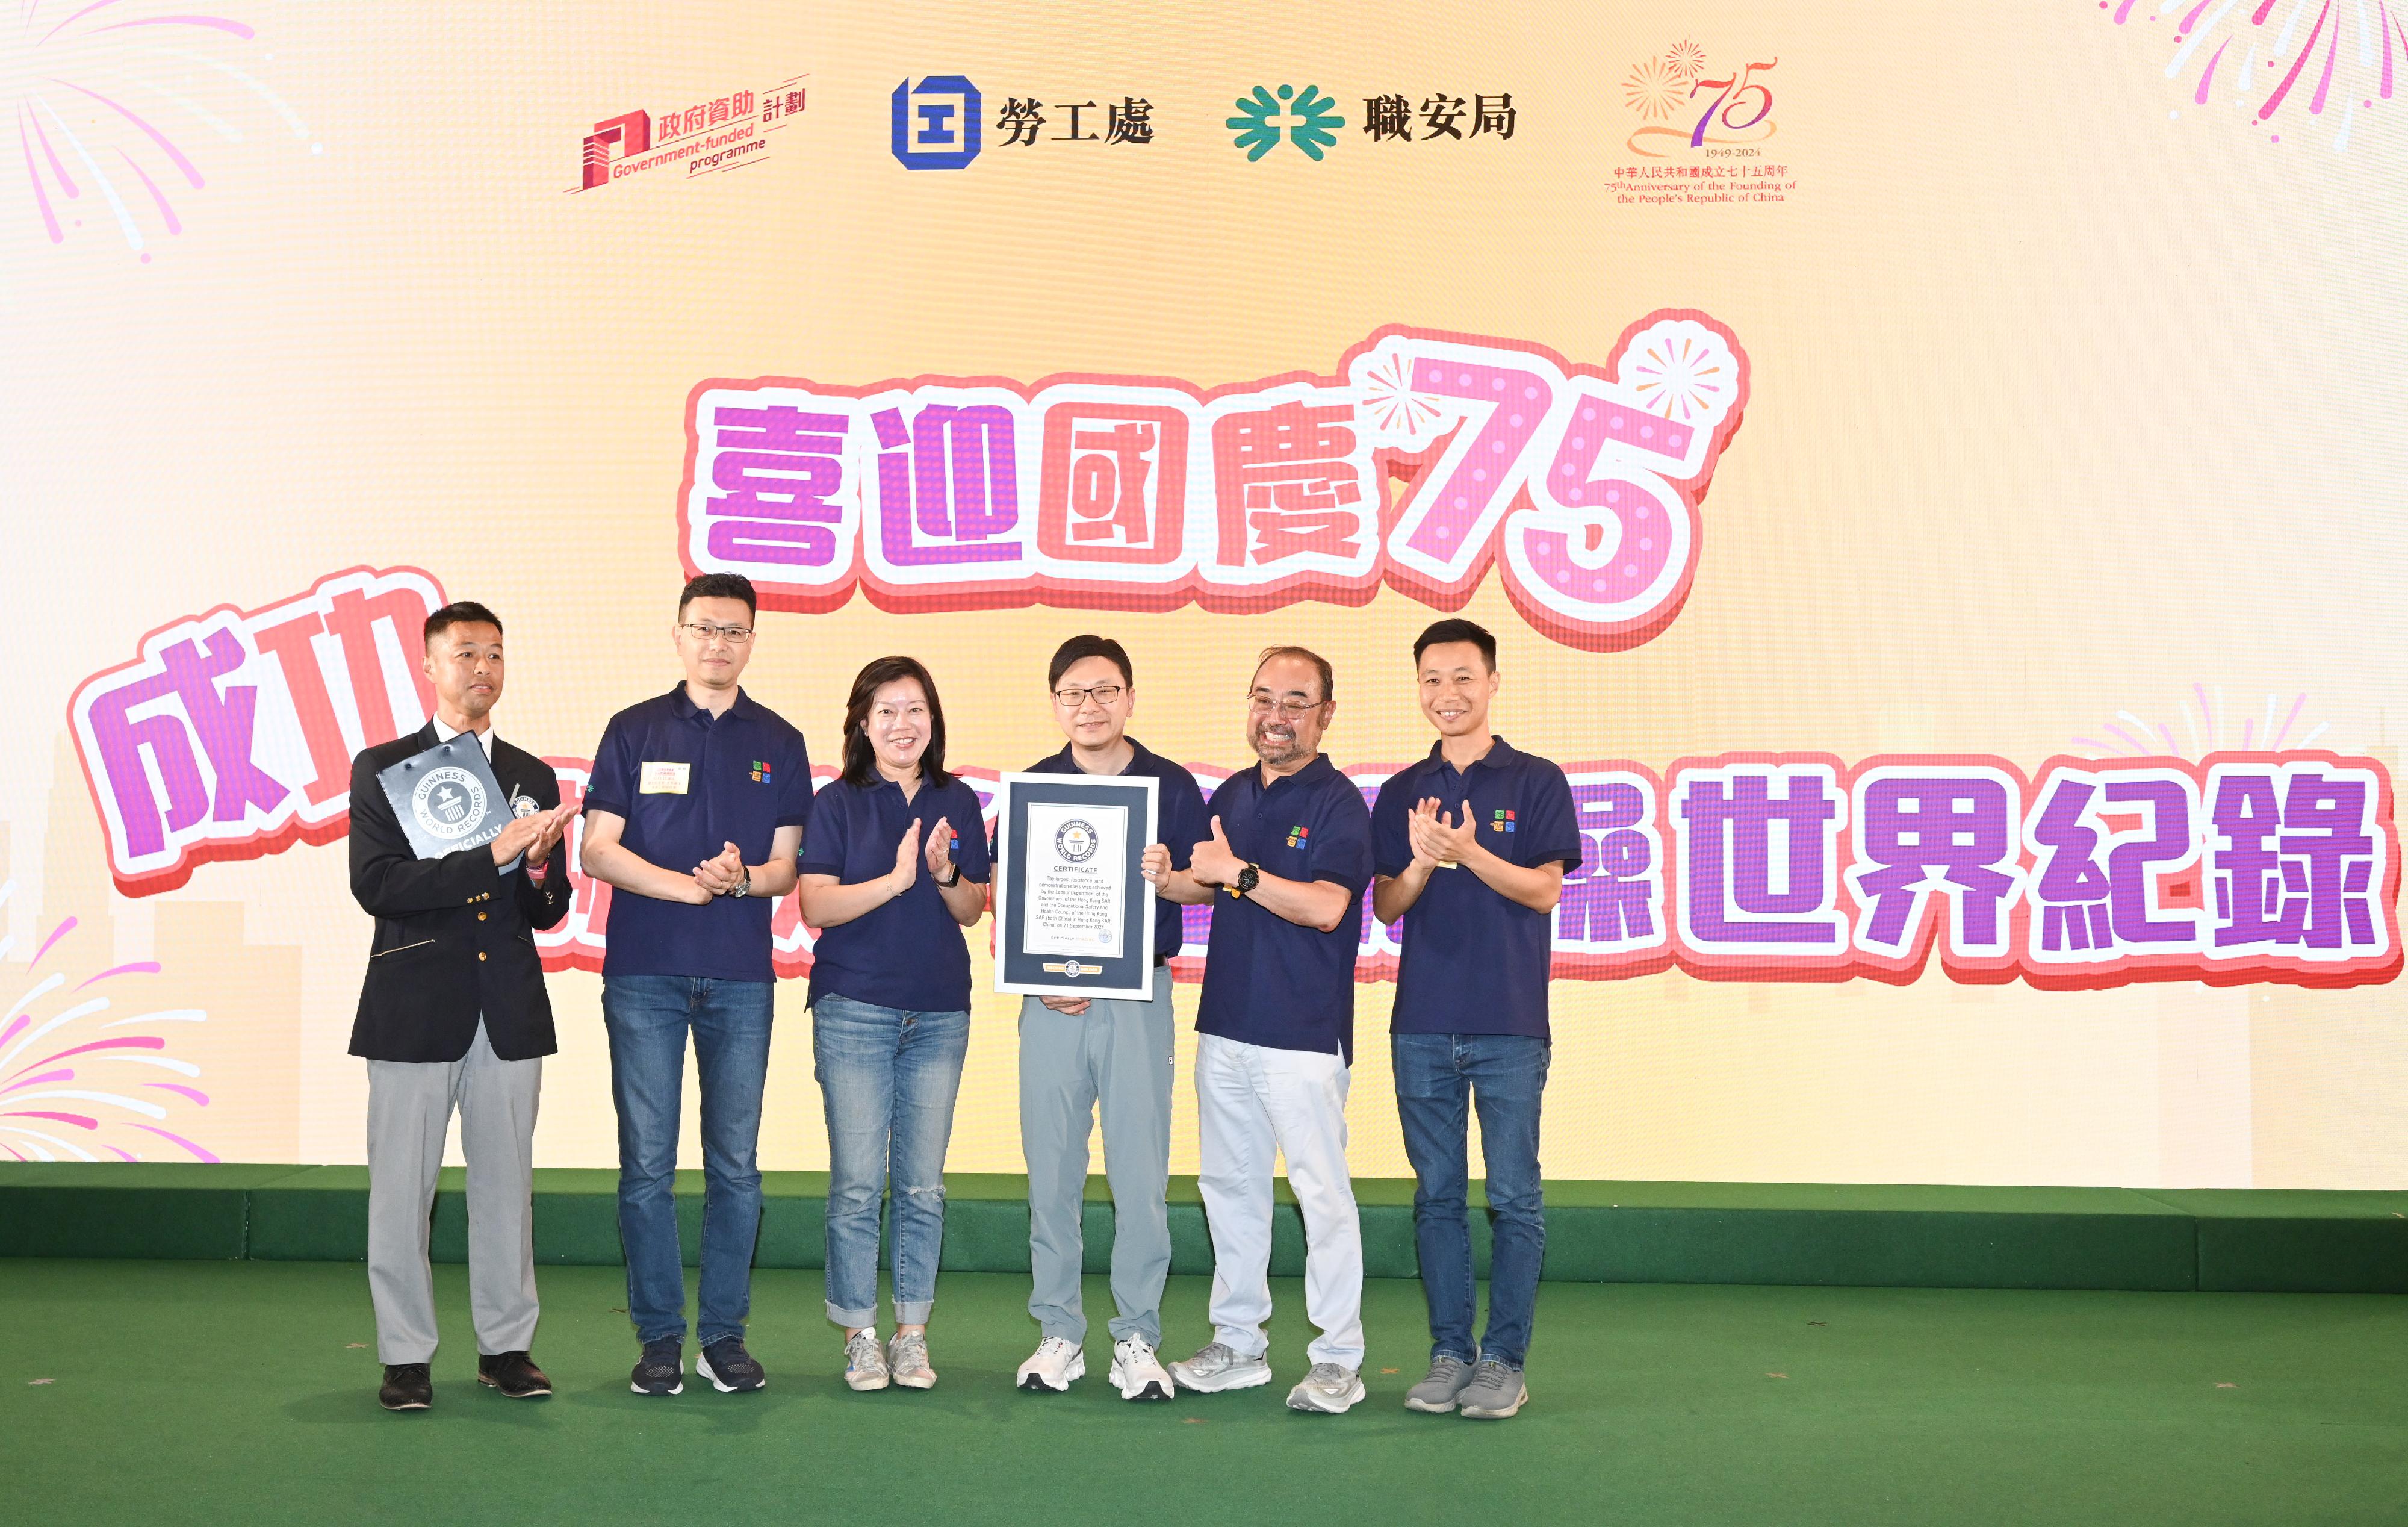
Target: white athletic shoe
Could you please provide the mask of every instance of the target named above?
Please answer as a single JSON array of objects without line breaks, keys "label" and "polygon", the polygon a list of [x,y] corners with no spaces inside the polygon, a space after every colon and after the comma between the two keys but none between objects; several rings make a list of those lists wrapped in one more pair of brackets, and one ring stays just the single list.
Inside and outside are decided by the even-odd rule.
[{"label": "white athletic shoe", "polygon": [[1141,1337],[1132,1336],[1116,1341],[1109,1376],[1125,1401],[1169,1401],[1177,1388],[1170,1374],[1158,1360],[1155,1349]]},{"label": "white athletic shoe", "polygon": [[930,1363],[925,1332],[898,1332],[888,1343],[887,1360],[895,1384],[922,1390],[934,1388],[938,1376]]},{"label": "white athletic shoe", "polygon": [[1033,1354],[1020,1365],[1015,1377],[1015,1387],[1029,1392],[1062,1392],[1085,1375],[1083,1353],[1081,1347],[1065,1338],[1046,1336],[1039,1344]]},{"label": "white athletic shoe", "polygon": [[1294,1387],[1286,1402],[1292,1410],[1337,1414],[1342,1414],[1366,1396],[1367,1390],[1355,1369],[1334,1363],[1314,1363],[1305,1378]]},{"label": "white athletic shoe", "polygon": [[854,1391],[879,1390],[889,1386],[891,1376],[882,1349],[874,1328],[864,1328],[847,1339],[844,1380]]},{"label": "white athletic shoe", "polygon": [[1264,1357],[1243,1357],[1225,1344],[1215,1341],[1199,1349],[1191,1359],[1170,1363],[1168,1371],[1180,1388],[1205,1392],[1215,1392],[1263,1386],[1271,1381],[1272,1372]]}]

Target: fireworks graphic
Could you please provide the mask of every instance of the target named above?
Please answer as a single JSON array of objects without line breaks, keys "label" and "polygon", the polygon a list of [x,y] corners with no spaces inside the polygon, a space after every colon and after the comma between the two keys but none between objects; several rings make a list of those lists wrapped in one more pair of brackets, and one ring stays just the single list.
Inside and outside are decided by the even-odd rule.
[{"label": "fireworks graphic", "polygon": [[247,130],[270,121],[305,141],[309,130],[290,104],[236,62],[255,39],[254,28],[236,19],[188,12],[159,13],[155,0],[16,0],[14,20],[0,18],[0,130],[12,124],[27,188],[24,206],[56,245],[87,222],[113,223],[129,250],[148,264],[151,241],[184,231],[175,197],[206,188],[208,180],[189,146],[202,129],[226,143],[242,143]]},{"label": "fireworks graphic", "polygon": [[2177,706],[2184,739],[2178,742],[2175,727],[2165,721],[2147,721],[2128,710],[2118,711],[2114,718],[2097,728],[2104,737],[2077,736],[2071,741],[2094,757],[2174,756],[2196,759],[2219,750],[2271,752],[2287,747],[2312,748],[2329,728],[2329,723],[2318,723],[2294,740],[2307,698],[2304,692],[2287,698],[2268,692],[2259,713],[2236,713],[2227,706],[2223,687],[2194,684],[2191,695]]},{"label": "fireworks graphic", "polygon": [[[2164,72],[2169,80],[2195,77],[2192,103],[2202,108],[2215,101],[2220,91],[2239,108],[2252,111],[2258,123],[2274,125],[2280,113],[2331,122],[2327,108],[2337,106],[2339,121],[2332,142],[2335,151],[2348,151],[2357,113],[2391,98],[2401,73],[2408,72],[2408,32],[2386,0],[2155,0],[2157,15],[2173,18],[2173,51]],[[2143,0],[2116,0],[2111,20],[2126,25]]]},{"label": "fireworks graphic", "polygon": [[1633,340],[1617,364],[1617,381],[1634,391],[1647,410],[1681,423],[1718,422],[1728,412],[1738,383],[1738,363],[1720,336],[1700,325],[1684,321],[1656,324]]},{"label": "fireworks graphic", "polygon": [[1705,50],[1691,37],[1685,37],[1667,50],[1664,61],[1673,77],[1684,84],[1693,81],[1701,71],[1705,62]]},{"label": "fireworks graphic", "polygon": [[[28,987],[0,1012],[0,1149],[16,1160],[140,1160],[165,1142],[183,1156],[212,1163],[219,1159],[205,1147],[166,1127],[171,1106],[208,1107],[209,1100],[195,1085],[200,1067],[166,1055],[167,1041],[155,1031],[170,1024],[206,1022],[204,1012],[169,1009],[104,1019],[112,999],[88,993],[121,976],[159,972],[153,960],[113,966],[71,985],[65,971],[45,972],[45,962],[78,928],[78,919],[68,916],[40,940],[27,971]],[[126,1067],[168,1073],[170,1080],[143,1079]],[[15,886],[0,883],[0,908],[5,908]],[[9,952],[14,939],[0,935],[0,958]]]},{"label": "fireworks graphic", "polygon": [[1678,74],[1666,59],[1658,57],[1643,60],[1632,67],[1625,84],[1626,103],[1641,116],[1652,121],[1670,116],[1684,97],[1690,79]]},{"label": "fireworks graphic", "polygon": [[1414,391],[1411,382],[1412,363],[1402,354],[1387,356],[1363,373],[1361,382],[1379,430],[1405,437],[1416,436],[1427,425],[1441,417],[1443,410],[1427,396]]}]

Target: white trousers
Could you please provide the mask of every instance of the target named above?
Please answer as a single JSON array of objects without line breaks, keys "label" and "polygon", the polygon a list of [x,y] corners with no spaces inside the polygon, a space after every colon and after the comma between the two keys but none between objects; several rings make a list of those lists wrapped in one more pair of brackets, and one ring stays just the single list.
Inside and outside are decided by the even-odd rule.
[{"label": "white trousers", "polygon": [[1265,1047],[1208,1034],[1198,1038],[1196,1083],[1199,1114],[1199,1188],[1216,1259],[1210,1310],[1216,1339],[1244,1356],[1263,1356],[1268,1350],[1267,1324],[1272,1312],[1267,1272],[1272,1244],[1274,1158],[1284,1155],[1288,1179],[1301,1211],[1306,1235],[1306,1315],[1321,1334],[1308,1347],[1310,1361],[1360,1368],[1365,1351],[1360,1317],[1363,1268],[1358,1216],[1346,1163],[1349,1069],[1340,1055]]}]

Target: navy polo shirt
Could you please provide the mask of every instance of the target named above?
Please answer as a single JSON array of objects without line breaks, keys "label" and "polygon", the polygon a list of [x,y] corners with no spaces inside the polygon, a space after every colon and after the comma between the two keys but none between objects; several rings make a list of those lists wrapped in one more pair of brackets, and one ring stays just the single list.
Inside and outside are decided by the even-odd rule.
[{"label": "navy polo shirt", "polygon": [[[822,930],[814,948],[810,1001],[830,995],[909,1012],[967,1012],[970,1005],[970,961],[963,926],[954,920],[923,858],[910,889],[853,920]],[[979,798],[958,776],[941,787],[924,782],[908,802],[898,785],[880,775],[867,787],[833,779],[817,795],[799,868],[801,873],[835,876],[839,884],[860,884],[893,872],[897,848],[912,821],[923,823],[921,844],[924,851],[926,828],[942,817],[953,830],[953,858],[964,879],[983,884],[991,877],[991,861]]]},{"label": "navy polo shirt", "polygon": [[[658,868],[684,873],[736,843],[746,865],[767,862],[778,828],[806,823],[812,793],[804,737],[790,723],[740,691],[732,707],[717,716],[692,702],[682,682],[667,694],[629,707],[612,717],[597,747],[583,808],[623,817],[622,845]],[[697,906],[613,889],[608,919],[604,975],[664,975],[772,982],[771,919],[775,898],[718,898]]]},{"label": "navy polo shirt", "polygon": [[[1184,871],[1191,866],[1193,844],[1210,838],[1210,823],[1202,794],[1193,775],[1181,766],[1164,759],[1129,739],[1135,756],[1120,777],[1149,776],[1158,781],[1156,839],[1167,846],[1173,869]],[[1154,955],[1158,964],[1179,954],[1183,943],[1182,906],[1165,898],[1156,897]],[[1058,753],[1030,766],[1028,772],[1081,774],[1068,744]]]},{"label": "navy polo shirt", "polygon": [[[1548,1000],[1553,917],[1508,899],[1467,869],[1436,869],[1402,921],[1401,947],[1391,1032],[1503,1034],[1550,1039]],[[1458,819],[1468,799],[1483,846],[1515,866],[1534,867],[1556,860],[1576,870],[1584,855],[1570,787],[1560,767],[1494,739],[1486,755],[1458,772],[1434,745],[1428,757],[1386,780],[1371,813],[1377,874],[1391,878],[1402,874],[1413,857],[1406,821],[1420,800],[1435,797],[1449,818]]]},{"label": "navy polo shirt", "polygon": [[[1221,895],[1215,900],[1197,1031],[1268,1047],[1340,1054],[1351,1063],[1355,963],[1361,923],[1353,907],[1329,933],[1289,922],[1248,898]],[[1218,817],[1235,853],[1268,874],[1300,882],[1328,881],[1343,886],[1357,902],[1373,872],[1369,820],[1358,787],[1320,755],[1301,770],[1264,785],[1260,767],[1249,767],[1224,782],[1211,799],[1207,814]]]}]

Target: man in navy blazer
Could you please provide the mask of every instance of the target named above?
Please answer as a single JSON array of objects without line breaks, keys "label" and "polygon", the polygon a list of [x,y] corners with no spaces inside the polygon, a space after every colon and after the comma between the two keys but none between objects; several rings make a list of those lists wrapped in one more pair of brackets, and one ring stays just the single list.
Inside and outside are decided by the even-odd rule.
[{"label": "man in navy blazer", "polygon": [[[480,1349],[479,1380],[512,1399],[549,1395],[550,1384],[528,1354],[538,1317],[531,1239],[532,1145],[543,1057],[557,1048],[534,930],[557,926],[569,909],[568,872],[552,855],[570,818],[551,767],[494,736],[490,713],[503,688],[502,623],[484,606],[462,601],[437,612],[425,621],[423,668],[437,696],[434,718],[416,733],[363,751],[354,760],[351,787],[350,869],[353,898],[377,922],[350,1050],[368,1065],[369,1278],[385,1375],[379,1400],[389,1410],[426,1408],[437,1333],[428,1255],[429,1224],[451,1116],[456,1106],[466,1169],[471,1301]],[[514,817],[493,842],[429,859],[416,855],[378,776],[405,758],[465,735],[482,748]]]}]

